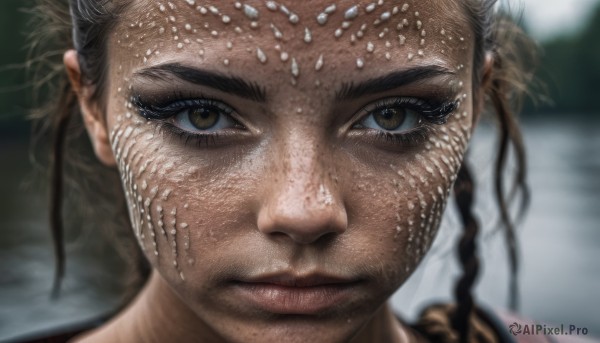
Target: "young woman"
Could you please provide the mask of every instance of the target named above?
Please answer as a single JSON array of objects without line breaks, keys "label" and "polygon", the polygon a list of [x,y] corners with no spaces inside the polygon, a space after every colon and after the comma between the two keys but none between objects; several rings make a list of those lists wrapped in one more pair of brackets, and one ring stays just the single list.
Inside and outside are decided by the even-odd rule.
[{"label": "young woman", "polygon": [[[72,152],[81,151],[82,141],[68,133],[82,118],[96,157],[104,166],[85,165],[84,181],[102,176],[103,186],[85,194],[92,208],[105,208],[114,203],[110,231],[126,230],[138,243],[129,246],[125,237],[114,243],[135,260],[142,255],[149,274],[144,286],[119,314],[93,330],[81,333],[72,341],[93,342],[402,342],[431,341],[496,342],[509,340],[503,327],[494,323],[494,316],[475,307],[470,292],[478,270],[475,247],[477,224],[471,211],[473,186],[464,158],[473,130],[487,105],[499,124],[496,191],[513,267],[516,271],[515,243],[502,176],[509,146],[517,152],[516,194],[526,196],[521,138],[511,108],[529,74],[520,66],[513,46],[521,42],[516,27],[497,13],[493,0],[316,1],[72,0],[67,4],[40,0],[41,31],[63,43],[65,82],[45,113],[53,131],[53,225],[59,261],[58,280],[62,273],[61,214],[85,209],[84,202],[63,208],[63,166]],[[464,273],[456,288],[456,304],[429,308],[414,326],[399,320],[385,303],[418,266],[434,239],[448,199],[454,193],[465,230],[458,249]],[[129,225],[117,220],[126,204]]]}]

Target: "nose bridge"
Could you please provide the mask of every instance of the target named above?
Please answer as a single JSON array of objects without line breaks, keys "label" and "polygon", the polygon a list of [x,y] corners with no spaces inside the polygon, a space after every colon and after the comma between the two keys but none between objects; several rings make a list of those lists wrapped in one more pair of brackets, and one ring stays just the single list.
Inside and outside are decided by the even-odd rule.
[{"label": "nose bridge", "polygon": [[347,219],[342,199],[330,179],[330,175],[335,172],[330,154],[314,129],[307,128],[303,131],[288,132],[281,140],[280,144],[275,144],[280,148],[273,154],[272,169],[275,175],[269,180],[270,186],[259,214],[258,223],[259,230],[268,234],[282,234],[286,235],[296,242],[303,244],[309,244],[330,233],[343,233],[347,225]]}]

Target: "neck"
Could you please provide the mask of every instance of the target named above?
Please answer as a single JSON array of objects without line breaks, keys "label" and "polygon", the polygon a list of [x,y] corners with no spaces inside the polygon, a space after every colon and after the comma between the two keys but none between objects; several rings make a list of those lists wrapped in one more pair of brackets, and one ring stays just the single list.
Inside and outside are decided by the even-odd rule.
[{"label": "neck", "polygon": [[[97,329],[75,339],[76,342],[91,343],[101,342],[132,343],[144,342],[155,343],[168,341],[179,342],[224,342],[216,333],[191,311],[171,289],[157,272],[153,272],[147,283],[140,293],[128,307],[108,323]],[[377,312],[373,317],[358,333],[350,343],[375,342],[417,342],[416,338],[409,329],[399,322],[386,303]]]}]

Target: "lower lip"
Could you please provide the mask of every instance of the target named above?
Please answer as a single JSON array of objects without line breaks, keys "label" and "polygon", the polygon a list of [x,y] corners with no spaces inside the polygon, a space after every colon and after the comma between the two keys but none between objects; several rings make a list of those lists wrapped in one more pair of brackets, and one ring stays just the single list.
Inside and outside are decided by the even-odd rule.
[{"label": "lower lip", "polygon": [[280,314],[310,315],[319,313],[336,306],[347,301],[352,297],[352,293],[356,291],[357,283],[346,283],[322,285],[307,287],[295,287],[285,286],[267,283],[247,283],[241,282],[235,284],[235,290],[241,297],[244,301],[254,307],[270,313]]}]

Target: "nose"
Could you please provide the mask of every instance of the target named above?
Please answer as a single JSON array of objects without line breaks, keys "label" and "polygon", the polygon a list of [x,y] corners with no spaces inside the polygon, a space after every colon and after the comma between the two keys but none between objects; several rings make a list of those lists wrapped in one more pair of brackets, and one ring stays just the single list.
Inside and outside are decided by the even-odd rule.
[{"label": "nose", "polygon": [[297,244],[310,244],[328,236],[332,237],[345,232],[348,225],[347,214],[340,193],[326,170],[327,166],[320,159],[317,151],[309,152],[305,150],[299,153],[286,153],[284,159],[275,159],[283,162],[282,167],[269,178],[270,187],[264,187],[267,191],[258,214],[257,228],[263,233],[274,236],[279,235],[287,236]]}]

